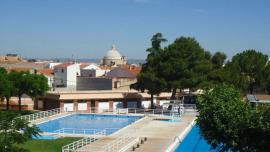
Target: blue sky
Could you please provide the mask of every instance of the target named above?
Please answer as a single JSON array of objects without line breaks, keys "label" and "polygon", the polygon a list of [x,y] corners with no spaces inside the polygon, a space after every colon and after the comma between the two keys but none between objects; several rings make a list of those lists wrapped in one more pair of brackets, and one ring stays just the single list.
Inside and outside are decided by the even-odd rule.
[{"label": "blue sky", "polygon": [[0,54],[13,53],[17,53],[27,58],[36,57],[42,58],[53,57],[72,57],[72,55],[77,58],[101,58],[111,46],[114,42],[121,53],[129,58],[143,59],[147,56],[145,51],[150,45],[150,39],[153,34],[160,31],[169,41],[166,45],[174,41],[176,37],[185,36],[195,37],[199,41],[203,48],[212,52],[219,51],[225,52],[229,57],[238,52],[248,49],[255,49],[264,53],[270,55],[270,0],[0,0]]}]

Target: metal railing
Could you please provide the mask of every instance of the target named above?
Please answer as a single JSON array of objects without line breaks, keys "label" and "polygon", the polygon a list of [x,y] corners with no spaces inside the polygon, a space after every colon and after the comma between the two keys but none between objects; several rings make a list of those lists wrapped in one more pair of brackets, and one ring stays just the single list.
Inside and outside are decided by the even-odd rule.
[{"label": "metal railing", "polygon": [[120,150],[126,147],[126,145],[127,145],[138,138],[134,137],[133,137],[129,135],[124,135],[122,136],[121,136],[115,140],[109,143],[105,146],[104,147],[104,152],[117,152],[122,151]]},{"label": "metal railing", "polygon": [[86,129],[70,128],[62,128],[53,132],[57,133],[59,137],[60,137],[72,134],[73,135],[88,135],[88,136],[92,135],[96,135],[96,133],[100,132],[105,131],[105,135],[109,135],[120,129],[121,128],[113,128],[97,129]]},{"label": "metal railing", "polygon": [[64,109],[63,111],[61,108],[58,108],[50,110],[46,111],[43,111],[31,114],[30,115],[26,115],[20,116],[20,118],[26,120],[30,122],[33,121],[40,119],[46,118],[52,116],[62,113],[64,113]]},{"label": "metal railing", "polygon": [[91,136],[86,137],[77,141],[71,143],[62,147],[62,152],[72,152],[77,150],[78,149],[90,144],[94,142],[100,138],[101,136],[105,136],[106,134],[106,130],[105,130],[98,132]]},{"label": "metal railing", "polygon": [[119,114],[137,114],[150,115],[154,115],[169,116],[173,116],[177,117],[181,116],[184,112],[184,110],[185,109],[181,108],[178,110],[174,110],[158,109],[148,109],[132,108],[118,108],[120,109],[116,109],[114,113]]}]

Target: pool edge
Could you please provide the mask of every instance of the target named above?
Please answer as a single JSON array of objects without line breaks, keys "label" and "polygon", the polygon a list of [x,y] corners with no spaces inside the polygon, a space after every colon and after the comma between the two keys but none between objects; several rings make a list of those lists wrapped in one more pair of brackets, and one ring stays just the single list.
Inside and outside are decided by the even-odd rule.
[{"label": "pool edge", "polygon": [[196,123],[195,120],[196,122],[196,118],[194,118],[184,130],[184,131],[179,134],[179,135],[175,137],[174,142],[171,144],[170,145],[166,150],[166,152],[174,152],[178,145],[181,144],[181,143],[183,140],[188,134]]}]

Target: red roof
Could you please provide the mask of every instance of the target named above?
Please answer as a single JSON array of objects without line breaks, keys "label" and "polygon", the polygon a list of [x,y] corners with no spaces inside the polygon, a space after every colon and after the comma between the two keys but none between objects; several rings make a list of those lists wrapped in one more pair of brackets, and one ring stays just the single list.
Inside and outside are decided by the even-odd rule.
[{"label": "red roof", "polygon": [[51,69],[42,69],[37,71],[39,72],[38,73],[48,76],[53,76],[54,74],[53,70]]},{"label": "red roof", "polygon": [[127,64],[120,66],[128,70],[135,75],[138,75],[141,71],[141,67],[139,66],[132,65]]}]

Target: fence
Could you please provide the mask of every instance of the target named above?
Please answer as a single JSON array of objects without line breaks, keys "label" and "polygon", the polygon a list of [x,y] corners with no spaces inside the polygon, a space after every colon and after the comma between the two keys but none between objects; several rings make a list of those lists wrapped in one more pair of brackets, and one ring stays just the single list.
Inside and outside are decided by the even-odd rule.
[{"label": "fence", "polygon": [[124,151],[124,149],[129,148],[127,147],[131,146],[131,144],[136,144],[133,142],[137,142],[139,140],[138,137],[133,137],[128,135],[124,135],[120,137],[110,143],[107,144],[104,148],[104,152],[115,152]]},{"label": "fence", "polygon": [[55,131],[59,137],[69,135],[85,135],[89,136],[91,135],[95,135],[100,132],[105,132],[104,136],[105,135],[109,135],[120,129],[121,128],[113,128],[97,129],[86,129],[70,128],[62,128],[60,129]]},{"label": "fence", "polygon": [[20,118],[26,120],[30,122],[33,121],[40,119],[46,118],[47,117],[56,115],[61,113],[65,113],[64,112],[61,108],[57,108],[55,109],[50,110],[46,111],[43,111],[35,113],[28,115],[20,116]]},{"label": "fence", "polygon": [[62,147],[62,152],[72,152],[78,149],[83,147],[84,146],[88,145],[96,141],[100,136],[104,136],[106,135],[106,131],[104,130],[99,132],[98,132],[95,134],[91,136],[87,137],[84,138],[77,141],[71,143]]}]

